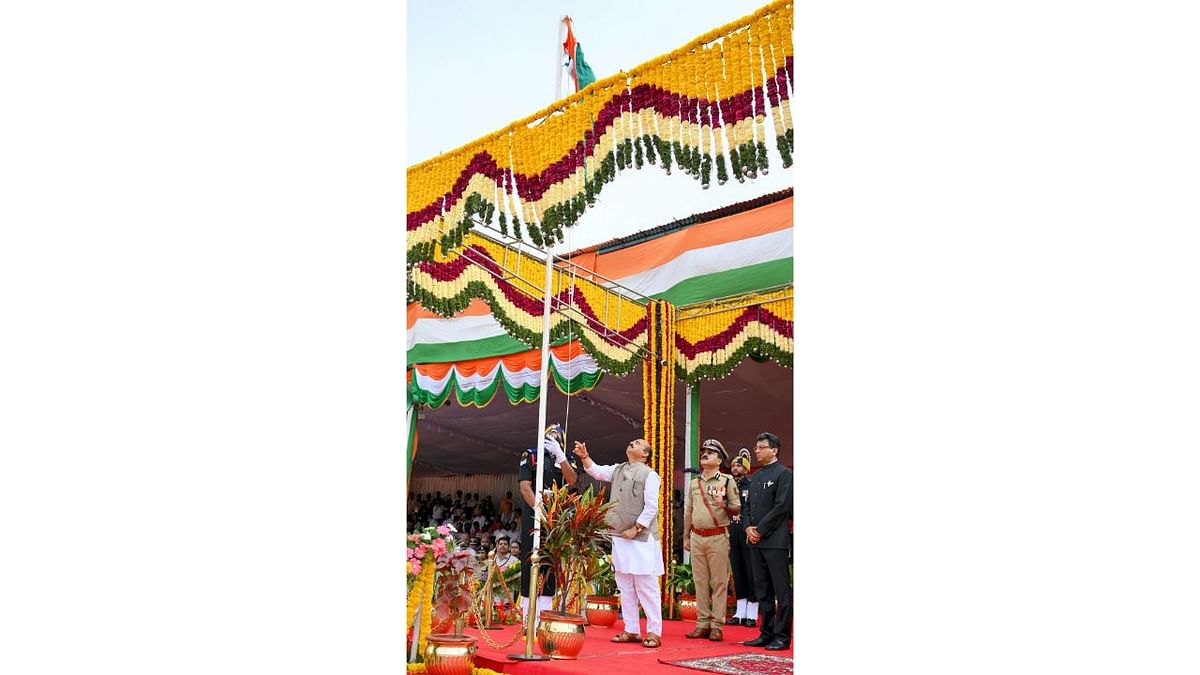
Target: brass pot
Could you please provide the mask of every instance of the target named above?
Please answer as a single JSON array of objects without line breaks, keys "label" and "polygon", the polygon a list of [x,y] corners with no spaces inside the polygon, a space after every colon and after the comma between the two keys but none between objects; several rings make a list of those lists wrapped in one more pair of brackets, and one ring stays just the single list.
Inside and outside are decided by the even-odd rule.
[{"label": "brass pot", "polygon": [[586,604],[585,611],[588,624],[601,627],[612,627],[619,617],[619,599],[611,596],[589,596]]},{"label": "brass pot", "polygon": [[696,600],[694,595],[686,594],[681,594],[677,602],[680,619],[684,621],[695,621],[697,617],[697,613]]},{"label": "brass pot", "polygon": [[462,634],[429,634],[424,654],[424,661],[428,675],[471,675],[474,667],[474,656],[476,652],[476,638],[464,635]]},{"label": "brass pot", "polygon": [[539,615],[540,620],[536,633],[537,640],[540,652],[555,659],[575,659],[582,650],[585,640],[584,618],[582,615],[544,610]]}]

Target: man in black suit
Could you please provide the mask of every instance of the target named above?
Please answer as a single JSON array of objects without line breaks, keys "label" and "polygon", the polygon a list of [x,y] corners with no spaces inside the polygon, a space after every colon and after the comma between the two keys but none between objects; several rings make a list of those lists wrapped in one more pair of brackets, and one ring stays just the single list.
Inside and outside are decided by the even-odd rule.
[{"label": "man in black suit", "polygon": [[765,432],[757,435],[754,451],[761,468],[749,478],[749,502],[743,505],[743,521],[754,578],[755,595],[759,603],[759,637],[743,643],[747,646],[762,646],[769,650],[787,650],[790,646],[792,610],[788,563],[790,533],[788,523],[792,508],[792,473],[778,461],[780,442],[776,435]]}]

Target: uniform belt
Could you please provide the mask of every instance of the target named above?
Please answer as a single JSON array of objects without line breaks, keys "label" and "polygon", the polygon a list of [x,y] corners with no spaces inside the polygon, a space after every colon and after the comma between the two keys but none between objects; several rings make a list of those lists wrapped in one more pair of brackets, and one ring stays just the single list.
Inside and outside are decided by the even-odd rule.
[{"label": "uniform belt", "polygon": [[720,527],[708,529],[693,527],[691,528],[692,532],[700,536],[713,536],[726,533],[727,529],[726,527]]}]

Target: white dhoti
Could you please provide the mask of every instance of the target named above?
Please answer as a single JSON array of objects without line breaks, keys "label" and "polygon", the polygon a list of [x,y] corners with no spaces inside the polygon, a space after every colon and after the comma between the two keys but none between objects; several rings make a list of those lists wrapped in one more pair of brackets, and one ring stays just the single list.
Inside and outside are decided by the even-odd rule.
[{"label": "white dhoti", "polygon": [[639,617],[639,604],[647,618],[646,634],[652,633],[661,637],[662,633],[662,618],[661,599],[658,576],[647,574],[632,574],[615,572],[616,581],[620,594],[624,631],[642,636]]},{"label": "white dhoti", "polygon": [[615,571],[636,575],[648,575],[659,576],[664,574],[664,567],[661,542],[650,535],[646,541],[630,540],[614,535],[612,542],[612,563]]},{"label": "white dhoti", "polygon": [[[638,613],[639,605],[647,618],[647,632],[662,637],[662,605],[659,578],[665,571],[660,541],[649,535],[645,541],[624,538],[617,534],[612,538],[612,563],[620,595],[625,632],[642,635]],[[658,496],[661,486],[661,479],[651,471],[645,482],[643,510],[636,521],[644,527],[648,527],[657,515]],[[614,467],[593,464],[585,470],[595,479],[608,482],[612,480]]]}]

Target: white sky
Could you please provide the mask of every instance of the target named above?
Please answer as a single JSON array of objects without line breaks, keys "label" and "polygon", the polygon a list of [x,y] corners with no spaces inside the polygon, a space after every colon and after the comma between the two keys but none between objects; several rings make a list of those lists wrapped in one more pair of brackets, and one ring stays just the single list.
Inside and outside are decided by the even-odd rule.
[{"label": "white sky", "polygon": [[[596,2],[535,2],[527,0],[500,3],[471,0],[463,2],[412,2],[408,3],[407,164],[411,165],[460,146],[540,109],[554,100],[558,21],[564,13],[572,18],[575,35],[598,80],[672,50],[714,28],[758,10],[767,0],[614,3],[616,8]],[[668,177],[657,166],[644,168],[637,177],[620,176],[603,190],[596,206],[585,214],[578,225],[567,230],[569,241],[556,247],[556,253],[644,230],[673,220],[790,187],[794,177],[791,169],[784,171],[774,146],[769,142],[771,173],[740,185],[733,179],[717,188],[715,173],[710,190],[676,170]],[[564,94],[570,91],[570,79],[563,75]]]}]

